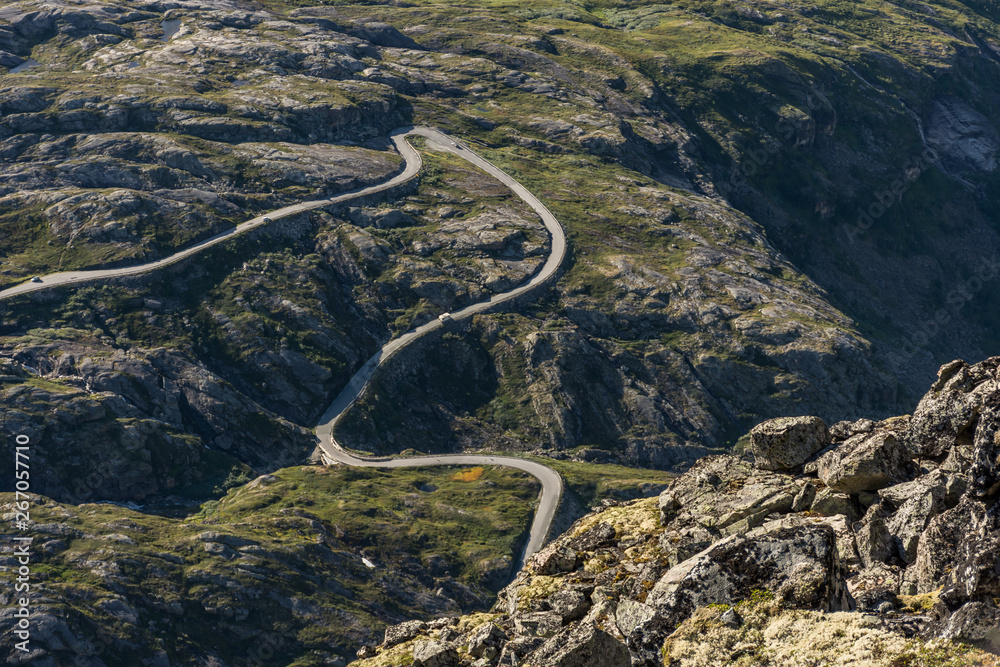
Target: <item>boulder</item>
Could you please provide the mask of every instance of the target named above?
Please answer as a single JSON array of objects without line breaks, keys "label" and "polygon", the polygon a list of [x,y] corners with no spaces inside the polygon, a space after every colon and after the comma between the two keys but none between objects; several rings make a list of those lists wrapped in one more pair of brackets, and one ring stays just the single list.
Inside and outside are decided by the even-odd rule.
[{"label": "boulder", "polygon": [[550,609],[560,617],[563,623],[568,623],[572,621],[578,620],[586,614],[590,607],[590,603],[586,596],[580,591],[568,588],[556,592],[547,598]]},{"label": "boulder", "polygon": [[970,504],[960,504],[960,506],[944,512],[932,518],[918,542],[915,561],[910,567],[913,571],[913,576],[908,578],[916,581],[918,594],[925,594],[941,588],[948,582],[950,574],[954,569],[958,556],[957,547],[977,518],[971,515],[974,509]]},{"label": "boulder", "polygon": [[672,628],[664,617],[652,607],[644,603],[626,598],[619,603],[615,615],[616,626],[625,640],[632,659],[632,667],[660,667],[660,649],[664,638]]},{"label": "boulder", "polygon": [[528,565],[536,574],[545,575],[551,575],[573,571],[576,567],[577,553],[572,549],[553,543],[531,557]]},{"label": "boulder", "polygon": [[562,618],[558,613],[547,611],[520,613],[514,617],[515,632],[518,636],[539,637],[551,637],[560,631],[563,627]]},{"label": "boulder", "polygon": [[975,430],[969,475],[969,493],[976,497],[995,497],[1000,489],[1000,426],[1000,391],[995,382],[989,384],[991,390],[982,395],[979,419]]},{"label": "boulder", "polygon": [[885,562],[896,553],[896,546],[887,526],[888,511],[881,505],[873,505],[868,511],[862,520],[854,525],[854,529],[859,556],[861,561],[865,568],[870,568],[877,564]]},{"label": "boulder", "polygon": [[[984,383],[996,372],[997,360],[993,359],[971,367],[960,359],[941,366],[938,372],[938,379],[919,403],[912,416],[907,446],[913,456],[939,458],[957,453],[955,449],[971,452],[973,430],[978,419]],[[950,458],[965,459],[964,455]]]},{"label": "boulder", "polygon": [[809,510],[814,513],[827,517],[839,515],[845,515],[851,523],[861,518],[857,503],[847,494],[838,492],[827,487],[817,492]]},{"label": "boulder", "polygon": [[906,449],[893,433],[884,430],[852,437],[837,448],[824,454],[817,462],[817,472],[821,480],[832,490],[852,494],[864,491],[874,491],[906,480],[906,474],[912,466]]},{"label": "boulder", "polygon": [[[604,522],[600,522],[582,533],[576,536],[568,542],[568,546],[577,551],[593,551],[599,548],[613,545],[616,540],[616,531],[612,526]],[[662,496],[660,499],[660,510],[662,515],[664,502]]]},{"label": "boulder", "polygon": [[[800,489],[790,475],[763,471],[734,456],[720,455],[702,458],[685,474],[677,478],[660,496],[661,522],[666,515],[671,528],[699,524],[714,532],[732,533],[758,526],[769,514],[789,512]],[[676,509],[665,515],[664,502]]]},{"label": "boulder", "polygon": [[916,561],[918,542],[932,517],[944,510],[944,486],[930,486],[921,488],[902,503],[886,524],[889,534],[892,538],[899,556],[907,565]]},{"label": "boulder", "polygon": [[833,424],[830,428],[831,437],[834,442],[842,441],[846,440],[855,435],[871,432],[875,428],[876,424],[873,420],[867,419],[860,419],[853,422],[849,421],[843,421]]},{"label": "boulder", "polygon": [[797,469],[814,455],[830,444],[831,440],[830,432],[821,418],[809,416],[771,419],[755,426],[750,432],[750,449],[754,456],[757,467],[768,470],[790,470]]},{"label": "boulder", "polygon": [[1000,611],[995,604],[977,601],[966,603],[948,618],[929,633],[942,639],[963,642],[990,652],[994,654],[1000,654]]},{"label": "boulder", "polygon": [[881,563],[875,563],[847,580],[847,587],[856,604],[859,611],[874,612],[883,612],[894,609],[901,582],[901,572],[899,568]]},{"label": "boulder", "polygon": [[630,667],[631,660],[627,646],[607,632],[588,623],[567,628],[558,635],[549,639],[525,659],[525,664],[549,667]]},{"label": "boulder", "polygon": [[487,622],[474,629],[468,636],[467,652],[475,658],[487,657],[491,658],[497,656],[503,644],[508,638],[505,632],[495,624],[491,622]]},{"label": "boulder", "polygon": [[811,482],[806,482],[801,488],[793,500],[791,508],[791,512],[802,512],[810,509],[816,496],[817,491],[815,485]]},{"label": "boulder", "polygon": [[418,620],[414,620],[387,627],[384,634],[383,647],[387,648],[410,640],[416,637],[428,627],[425,622]]},{"label": "boulder", "polygon": [[718,542],[699,554],[668,570],[652,588],[646,601],[673,624],[678,624],[698,607],[719,603],[731,604],[749,598],[754,590],[774,591],[780,601],[787,606],[831,611],[849,608],[851,604],[845,585],[845,573],[839,556],[835,531],[829,524],[803,517],[788,517],[781,521],[769,522],[745,534],[731,536]]},{"label": "boulder", "polygon": [[459,654],[452,645],[436,641],[429,641],[416,644],[413,653],[413,667],[460,667],[461,661]]},{"label": "boulder", "polygon": [[515,637],[504,645],[497,663],[498,667],[519,667],[524,664],[524,657],[536,648],[542,644],[543,640],[535,637]]},{"label": "boulder", "polygon": [[669,528],[661,534],[659,542],[660,547],[667,559],[668,564],[671,567],[693,556],[709,546],[717,539],[708,529],[699,524]]}]

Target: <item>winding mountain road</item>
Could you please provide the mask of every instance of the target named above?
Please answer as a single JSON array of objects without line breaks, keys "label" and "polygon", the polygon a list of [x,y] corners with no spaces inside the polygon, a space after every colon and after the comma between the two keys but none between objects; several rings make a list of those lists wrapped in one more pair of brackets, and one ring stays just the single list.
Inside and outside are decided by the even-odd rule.
[{"label": "winding mountain road", "polygon": [[[551,236],[550,254],[538,273],[525,283],[509,291],[451,313],[451,320],[460,321],[534,290],[556,274],[566,254],[566,237],[556,217],[519,182],[465,146],[439,131],[424,127],[403,127],[389,135],[406,164],[402,172],[385,182],[325,199],[308,201],[285,207],[251,219],[233,228],[155,262],[125,268],[71,271],[44,275],[39,282],[28,282],[0,291],[0,300],[27,293],[56,287],[147,273],[178,262],[226,240],[278,219],[387,190],[415,178],[422,165],[420,155],[405,139],[412,134],[422,136],[436,149],[454,153],[499,180],[537,212]],[[362,458],[348,452],[336,442],[333,432],[338,421],[364,392],[376,370],[393,355],[422,337],[445,325],[441,320],[435,319],[387,343],[360,368],[322,416],[316,430],[324,460],[359,467],[397,468],[443,465],[499,465],[522,470],[537,478],[542,484],[541,496],[520,565],[542,546],[550,528],[563,490],[562,479],[554,469],[536,462],[510,457],[475,455],[440,455],[403,458]]]},{"label": "winding mountain road", "polygon": [[[521,470],[535,476],[542,483],[542,493],[521,562],[522,567],[529,557],[540,549],[551,526],[562,492],[562,478],[551,468],[539,463],[518,458],[475,455],[444,455],[402,458],[360,458],[346,451],[335,440],[333,432],[338,421],[364,392],[376,370],[394,354],[424,336],[445,325],[441,320],[434,319],[387,343],[358,370],[321,418],[316,431],[325,460],[354,466],[395,468],[434,465],[500,465]],[[538,287],[556,274],[566,253],[566,238],[561,226],[553,214],[519,182],[466,147],[438,131],[423,126],[395,132],[392,138],[405,160],[419,159],[419,155],[404,139],[411,134],[423,136],[438,149],[454,153],[498,179],[537,212],[551,236],[550,254],[540,271],[528,281],[510,291],[492,296],[489,300],[477,303],[450,314],[453,321],[460,321],[524,294]]]},{"label": "winding mountain road", "polygon": [[49,274],[41,277],[41,282],[26,282],[0,291],[0,300],[17,295],[69,284],[98,281],[102,279],[144,274],[178,262],[217,244],[275,220],[386,190],[415,178],[422,165],[419,155],[401,138],[413,128],[402,128],[393,132],[391,136],[397,148],[404,146],[409,150],[402,152],[405,162],[404,170],[388,181],[338,195],[327,199],[313,200],[285,207],[251,219],[223,232],[158,261],[123,268],[73,271]]}]

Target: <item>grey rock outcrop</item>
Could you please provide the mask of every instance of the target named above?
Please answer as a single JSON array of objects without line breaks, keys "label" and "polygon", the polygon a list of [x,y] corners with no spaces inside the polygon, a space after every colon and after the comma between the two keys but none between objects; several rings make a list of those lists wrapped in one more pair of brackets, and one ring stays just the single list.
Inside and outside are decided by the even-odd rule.
[{"label": "grey rock outcrop", "polygon": [[[732,657],[735,643],[750,641],[744,626],[759,628],[774,616],[784,629],[802,623],[799,647],[811,644],[809,633],[826,623],[859,642],[872,641],[906,647],[912,636],[970,643],[986,651],[1000,652],[1000,611],[992,601],[1000,596],[1000,501],[993,489],[999,465],[993,448],[1000,428],[998,357],[972,367],[947,365],[937,386],[925,397],[920,418],[896,418],[878,422],[862,420],[835,425],[832,444],[799,471],[767,471],[734,456],[708,456],[673,481],[658,497],[607,507],[585,518],[538,554],[501,594],[490,622],[457,639],[457,645],[489,646],[480,665],[630,665],[634,667],[662,667],[665,645],[690,656],[676,664],[698,666],[698,636],[731,636],[724,655]],[[960,427],[933,428],[934,443],[920,444],[928,424],[958,423]],[[952,423],[928,407],[935,404],[954,414],[959,403],[963,417]],[[966,377],[950,399],[941,392],[957,377]],[[953,468],[955,446],[965,449],[961,471]],[[971,407],[964,403],[970,395],[978,397]]]},{"label": "grey rock outcrop", "polygon": [[826,424],[823,420],[817,417],[775,418],[757,425],[750,431],[750,449],[755,458],[755,466],[768,470],[789,470],[797,468],[813,457],[818,452],[830,444],[831,436]]},{"label": "grey rock outcrop", "polygon": [[598,665],[609,667],[629,667],[631,660],[626,645],[608,633],[591,625],[587,624],[567,629],[558,635],[550,639],[527,657],[526,663],[556,667],[591,667]]},{"label": "grey rock outcrop", "polygon": [[416,644],[413,653],[413,667],[459,667],[461,663],[459,655],[454,646],[445,643],[434,641],[429,641]]},{"label": "grey rock outcrop", "polygon": [[883,432],[876,432],[852,437],[817,460],[816,464],[820,479],[832,490],[848,493],[857,493],[863,491],[875,491],[898,482],[904,481],[910,466],[910,459],[904,446],[893,433]]}]

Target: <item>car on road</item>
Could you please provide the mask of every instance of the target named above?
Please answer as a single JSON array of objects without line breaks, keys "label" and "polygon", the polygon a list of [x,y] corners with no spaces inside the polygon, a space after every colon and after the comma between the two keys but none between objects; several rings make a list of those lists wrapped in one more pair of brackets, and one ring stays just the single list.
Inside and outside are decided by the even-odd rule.
[{"label": "car on road", "polygon": [[445,324],[454,321],[450,313],[446,312],[438,316],[439,321]]},{"label": "car on road", "polygon": [[42,279],[38,276],[33,276],[30,281],[33,283],[43,283]]},{"label": "car on road", "polygon": [[263,222],[266,223],[268,223],[272,222],[272,218],[268,216],[264,216],[263,218]]}]

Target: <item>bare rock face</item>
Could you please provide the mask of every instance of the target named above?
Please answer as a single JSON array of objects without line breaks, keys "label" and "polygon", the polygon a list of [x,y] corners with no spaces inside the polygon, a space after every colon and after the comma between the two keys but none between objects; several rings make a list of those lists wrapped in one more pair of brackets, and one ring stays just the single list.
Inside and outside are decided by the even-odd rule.
[{"label": "bare rock face", "polygon": [[755,426],[750,432],[750,450],[754,453],[756,467],[768,470],[788,470],[798,468],[830,443],[831,437],[825,421],[817,417],[774,418]]}]

